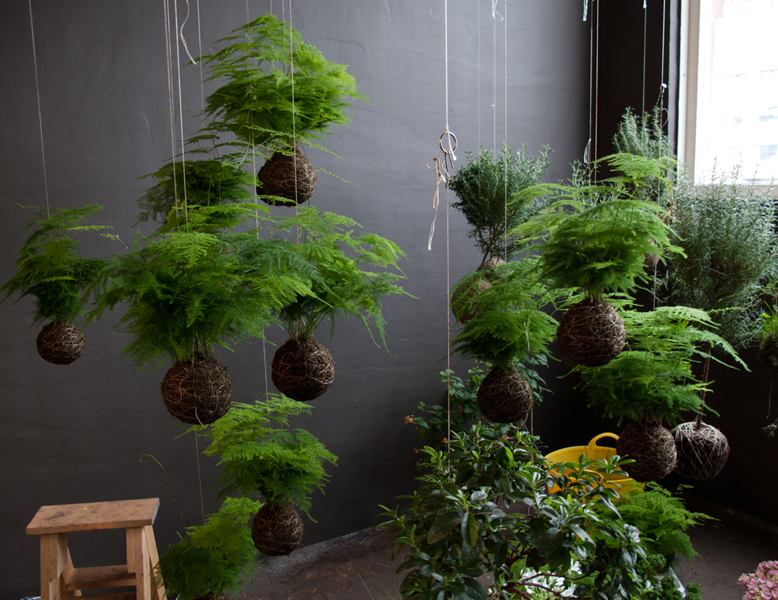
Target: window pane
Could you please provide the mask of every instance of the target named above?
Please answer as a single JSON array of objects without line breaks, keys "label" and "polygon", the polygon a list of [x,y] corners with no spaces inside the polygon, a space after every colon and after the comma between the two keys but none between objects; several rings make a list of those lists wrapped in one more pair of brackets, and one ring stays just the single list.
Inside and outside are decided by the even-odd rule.
[{"label": "window pane", "polygon": [[769,183],[774,178],[778,180],[778,67],[778,44],[775,39],[778,28],[778,0],[703,0],[701,4],[700,25],[700,61],[695,163],[695,180],[702,181],[709,177],[714,167],[719,171],[730,171],[740,163],[742,182]]}]

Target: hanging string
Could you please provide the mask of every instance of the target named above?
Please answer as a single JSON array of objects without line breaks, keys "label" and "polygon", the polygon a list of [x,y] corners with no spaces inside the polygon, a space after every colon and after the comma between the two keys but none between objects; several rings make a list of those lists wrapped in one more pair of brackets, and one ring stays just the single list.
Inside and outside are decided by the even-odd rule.
[{"label": "hanging string", "polygon": [[[507,16],[507,2],[506,2],[503,21],[504,29],[504,149],[508,148],[508,44],[507,25],[508,21]],[[508,260],[507,248],[508,234],[508,212],[507,208],[508,202],[508,162],[509,160],[508,153],[504,151],[504,166],[505,170],[504,183],[504,259],[506,263]]]},{"label": "hanging string", "polygon": [[165,41],[169,109],[171,137],[171,149],[173,172],[173,187],[174,197],[177,203],[178,200],[176,166],[176,149],[175,116],[172,69],[172,57],[170,47],[170,10],[168,0],[163,0],[165,23]]},{"label": "hanging string", "polygon": [[[190,9],[189,0],[185,0],[187,7],[187,13],[185,18],[178,31],[180,39],[189,58],[193,65],[197,65],[197,63],[194,59],[189,51],[183,32],[184,27],[189,18],[190,14]],[[199,0],[198,1],[198,11],[199,9]],[[198,19],[198,28],[199,26],[199,17]]]},{"label": "hanging string", "polygon": [[[200,5],[199,0],[197,0],[196,6],[197,12],[198,43],[198,52],[201,57],[202,55],[201,24]],[[204,88],[203,69],[201,64],[200,73],[200,84],[201,98],[202,118],[203,124],[205,120],[205,115]]]},{"label": "hanging string", "polygon": [[35,80],[38,118],[40,137],[43,174],[44,193],[46,204],[46,210],[47,218],[50,218],[50,208],[47,179],[47,175],[43,131],[39,84],[37,57],[34,29],[32,4],[32,0],[28,0],[30,19],[30,23]]},{"label": "hanging string", "polygon": [[[595,53],[595,95],[594,118],[594,133],[593,137],[594,141],[594,161],[596,162],[598,155],[598,125],[599,103],[599,49],[600,27],[600,4],[599,0],[593,0],[596,4],[596,30]],[[596,168],[593,173],[594,181],[598,181]]]},{"label": "hanging string", "polygon": [[[298,194],[297,185],[298,181],[297,166],[297,151],[296,128],[295,97],[294,64],[294,42],[292,22],[292,0],[289,0],[289,20],[290,42],[290,71],[292,102],[292,106],[293,152],[294,181],[295,187],[295,211],[297,215],[298,199]],[[299,227],[297,231],[298,240],[299,242]]]},{"label": "hanging string", "polygon": [[[595,22],[593,18],[590,24],[590,58],[589,81],[589,108],[588,139],[584,152],[584,156],[583,161],[585,165],[589,164],[591,158],[590,154],[593,134],[592,126],[594,109],[593,108],[594,97],[593,90],[593,79],[595,55],[594,52],[594,34]],[[588,14],[588,4],[589,0],[584,0],[584,21],[586,21]]]},{"label": "hanging string", "polygon": [[645,114],[646,81],[646,68],[647,46],[647,0],[643,0],[644,21],[643,44],[643,61],[642,84],[642,96],[641,115],[644,116]]},{"label": "hanging string", "polygon": [[497,65],[496,52],[497,44],[496,40],[497,36],[496,32],[497,32],[496,26],[498,18],[502,20],[502,16],[495,11],[499,0],[492,0],[492,12],[493,34],[493,102],[492,106],[493,110],[493,155],[496,156],[496,126],[497,94]]},{"label": "hanging string", "polygon": [[[186,173],[185,150],[183,122],[182,98],[181,83],[181,72],[179,46],[176,42],[176,55],[177,75],[178,91],[179,117],[181,140],[181,153],[182,175],[183,198],[184,204],[185,221],[188,225],[188,207],[186,189]],[[179,31],[178,20],[177,0],[174,0],[174,11],[176,26],[176,31]]]}]

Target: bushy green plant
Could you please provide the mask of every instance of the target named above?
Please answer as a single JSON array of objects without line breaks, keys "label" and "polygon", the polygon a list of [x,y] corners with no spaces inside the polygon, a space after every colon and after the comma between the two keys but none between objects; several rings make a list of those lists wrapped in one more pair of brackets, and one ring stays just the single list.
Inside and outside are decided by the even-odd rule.
[{"label": "bushy green plant", "polygon": [[103,271],[96,287],[96,306],[90,317],[96,317],[120,304],[126,304],[126,311],[120,320],[134,338],[125,350],[138,364],[155,363],[167,355],[175,361],[200,353],[211,356],[217,343],[227,347],[232,341],[251,336],[261,337],[266,326],[273,321],[272,309],[278,309],[310,292],[310,281],[317,277],[316,271],[288,243],[278,240],[268,241],[252,233],[208,233],[208,224],[213,214],[223,214],[223,209],[234,212],[233,218],[255,219],[254,210],[267,210],[255,205],[241,204],[224,209],[219,207],[190,207],[189,212],[189,230],[175,230],[147,240],[142,248],[137,241],[131,252],[115,257]]},{"label": "bushy green plant", "polygon": [[482,149],[475,158],[468,152],[468,164],[457,171],[449,180],[449,186],[460,199],[451,205],[461,211],[472,228],[467,236],[474,239],[483,256],[482,265],[490,258],[499,256],[508,261],[525,247],[511,231],[541,210],[545,204],[544,198],[522,198],[514,202],[507,202],[519,192],[539,183],[549,166],[549,148],[544,147],[536,157],[528,156],[525,146],[515,153],[505,144],[500,155],[496,157],[490,150]]},{"label": "bushy green plant", "polygon": [[606,365],[592,368],[578,367],[582,375],[582,387],[588,393],[590,406],[602,405],[608,418],[625,419],[638,419],[647,411],[660,420],[677,423],[682,420],[682,413],[687,411],[700,413],[707,408],[699,394],[708,388],[693,372],[693,365],[707,357],[706,346],[710,345],[719,348],[740,366],[747,368],[731,346],[722,338],[706,329],[713,324],[704,311],[683,307],[661,307],[652,312],[623,311],[622,315],[629,333],[629,347]]},{"label": "bushy green plant", "polygon": [[354,236],[354,228],[360,226],[352,219],[329,212],[320,212],[314,207],[299,207],[295,215],[281,219],[276,228],[277,234],[300,240],[289,247],[314,268],[317,276],[311,279],[311,293],[303,289],[277,312],[289,335],[294,338],[311,336],[324,319],[328,317],[333,327],[336,316],[353,316],[360,320],[370,332],[373,325],[381,340],[385,342],[381,298],[388,295],[405,293],[395,282],[405,277],[397,265],[405,255],[396,244],[376,234],[368,233]]},{"label": "bushy green plant", "polygon": [[323,139],[333,125],[348,123],[347,110],[355,99],[366,100],[356,89],[355,79],[346,72],[346,66],[330,62],[314,47],[303,42],[300,33],[269,13],[233,31],[232,35],[216,42],[228,44],[215,53],[201,57],[208,70],[208,80],[227,80],[206,99],[205,115],[211,119],[206,131],[234,133],[241,142],[272,150],[289,149],[296,145]]},{"label": "bushy green plant", "polygon": [[639,282],[649,280],[644,268],[644,254],[681,251],[670,242],[671,231],[660,216],[663,210],[658,204],[634,199],[649,178],[665,179],[666,161],[647,159],[633,155],[617,154],[603,159],[620,174],[594,185],[569,186],[559,185],[546,185],[529,188],[516,198],[554,193],[560,199],[515,231],[523,240],[542,240],[536,247],[541,251],[539,271],[552,287],[582,289],[591,300],[598,300],[605,291],[626,292],[633,290]]},{"label": "bushy green plant", "polygon": [[260,503],[246,498],[225,497],[218,513],[210,514],[203,525],[187,527],[185,536],[176,543],[170,545],[160,557],[155,576],[165,585],[167,593],[181,600],[194,600],[211,595],[215,597],[224,592],[237,592],[245,582],[249,580],[255,567],[258,554],[253,542],[248,522],[259,509]]},{"label": "bushy green plant", "polygon": [[[600,518],[596,505],[616,516],[612,502],[616,492],[602,486],[602,480],[619,471],[615,462],[587,461],[565,465],[566,472],[551,471],[535,447],[536,438],[511,426],[505,433],[475,424],[469,433],[454,432],[446,452],[425,446],[419,468],[424,472],[406,510],[383,508],[389,530],[397,535],[395,555],[406,548],[407,557],[398,570],[409,570],[399,589],[404,597],[431,600],[466,598],[485,600],[488,594],[478,578],[488,574],[492,581],[492,597],[503,598],[543,587],[537,572],[569,579],[573,562],[580,564],[579,580],[591,577],[598,593],[610,598],[630,598],[642,588],[635,568],[642,554],[637,530],[623,524],[613,527]],[[529,511],[506,512],[506,508],[520,501],[529,506]],[[596,528],[609,542],[598,544],[589,532]],[[565,492],[548,493],[556,485]]]},{"label": "bushy green plant", "polygon": [[[515,361],[535,357],[547,357],[548,345],[554,338],[557,321],[542,309],[552,306],[560,297],[560,292],[549,290],[542,281],[532,275],[536,265],[534,258],[527,258],[490,269],[490,286],[464,301],[464,308],[473,314],[456,337],[453,343],[455,350],[465,357],[469,357],[492,364],[496,369],[505,369]],[[457,285],[467,287],[479,276],[478,272],[471,272],[463,277]]]},{"label": "bushy green plant", "polygon": [[690,528],[712,518],[704,513],[688,511],[679,493],[683,486],[675,493],[654,482],[648,482],[644,491],[626,490],[622,493],[616,503],[622,521],[634,526],[641,532],[641,541],[648,555],[661,555],[664,559],[664,568],[670,567],[677,553],[692,561],[697,555],[686,531]]},{"label": "bushy green plant", "polygon": [[220,494],[227,496],[239,494],[245,497],[260,495],[263,501],[273,506],[289,502],[307,514],[311,506],[310,496],[314,489],[321,490],[329,477],[325,470],[325,463],[335,464],[337,459],[318,439],[306,430],[289,428],[289,418],[302,414],[311,415],[311,406],[279,395],[271,395],[254,405],[238,403],[219,421],[198,430],[211,441],[203,453],[218,457],[221,468],[220,481],[223,486]]},{"label": "bushy green plant", "polygon": [[736,347],[744,347],[754,340],[755,325],[761,312],[761,292],[765,285],[776,279],[778,272],[778,255],[776,243],[776,203],[769,191],[752,186],[742,191],[734,174],[714,174],[709,183],[694,186],[687,178],[680,178],[674,192],[673,227],[679,237],[683,252],[672,257],[667,278],[670,292],[668,302],[698,308],[709,312],[717,325],[717,333]]},{"label": "bushy green plant", "polygon": [[101,207],[95,204],[81,207],[53,210],[48,214],[41,209],[33,207],[39,214],[31,219],[25,229],[34,229],[21,248],[15,265],[16,273],[0,287],[0,293],[4,293],[3,301],[16,292],[22,297],[31,295],[35,300],[33,322],[66,320],[71,321],[84,310],[85,293],[105,263],[102,259],[83,259],[78,252],[78,241],[72,237],[75,232],[106,230],[108,226],[80,224],[99,211]]},{"label": "bushy green plant", "polygon": [[165,222],[172,208],[177,206],[183,210],[184,198],[188,206],[208,206],[233,202],[250,201],[253,197],[251,190],[255,182],[251,173],[241,169],[241,164],[233,157],[216,158],[171,162],[166,164],[157,171],[149,175],[155,182],[138,202],[141,212],[138,217],[139,221],[151,220]]}]

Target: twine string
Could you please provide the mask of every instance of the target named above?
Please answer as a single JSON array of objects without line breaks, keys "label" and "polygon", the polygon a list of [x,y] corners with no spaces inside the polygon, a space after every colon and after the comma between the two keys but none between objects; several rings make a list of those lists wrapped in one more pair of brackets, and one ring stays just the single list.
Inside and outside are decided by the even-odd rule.
[{"label": "twine string", "polygon": [[165,23],[165,42],[169,109],[171,137],[171,149],[173,172],[173,190],[176,203],[178,203],[177,177],[176,168],[176,145],[175,122],[175,114],[172,71],[172,54],[170,48],[170,9],[168,0],[163,0]]},{"label": "twine string", "polygon": [[33,17],[32,0],[28,0],[30,20],[30,24],[32,47],[36,91],[37,109],[40,137],[42,163],[44,190],[47,218],[50,218],[50,208],[48,188],[46,163],[43,131],[38,69],[37,57]]},{"label": "twine string", "polygon": [[[176,56],[177,74],[178,96],[179,122],[180,126],[181,144],[182,183],[183,191],[183,198],[185,221],[188,225],[188,207],[186,189],[186,165],[185,152],[182,103],[181,72],[179,46],[176,42]],[[174,14],[177,32],[179,30],[178,19],[177,0],[174,0]]]},{"label": "twine string", "polygon": [[[184,27],[189,18],[190,14],[190,7],[189,0],[185,0],[187,7],[187,13],[185,18],[179,30],[179,35],[180,39],[189,58],[193,65],[197,65],[197,61],[193,58],[188,48],[183,32]],[[199,0],[198,1],[198,29],[199,27]]]}]

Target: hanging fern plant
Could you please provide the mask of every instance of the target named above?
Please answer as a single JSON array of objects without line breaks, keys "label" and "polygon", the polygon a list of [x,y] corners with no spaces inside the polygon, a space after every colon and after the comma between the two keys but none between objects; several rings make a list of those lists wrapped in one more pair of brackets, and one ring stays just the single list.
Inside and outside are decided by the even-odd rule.
[{"label": "hanging fern plant", "polygon": [[232,35],[218,42],[228,44],[216,53],[201,57],[209,71],[209,80],[228,80],[206,99],[205,115],[211,119],[207,131],[233,133],[243,144],[260,149],[269,159],[258,175],[257,193],[270,204],[301,204],[308,200],[315,189],[316,172],[300,150],[302,144],[316,147],[333,125],[349,123],[346,113],[354,99],[368,100],[358,92],[354,78],[346,72],[346,66],[330,62],[314,47],[303,42],[300,33],[268,13],[234,31]]},{"label": "hanging fern plant", "polygon": [[22,246],[15,264],[16,272],[0,289],[0,293],[4,293],[3,301],[16,292],[22,297],[31,296],[35,298],[33,324],[49,321],[40,332],[36,342],[39,355],[45,360],[53,364],[70,364],[82,354],[84,349],[84,336],[72,321],[84,310],[86,292],[105,263],[102,259],[85,259],[78,255],[78,243],[71,235],[76,232],[105,230],[106,226],[79,224],[100,210],[100,206],[88,205],[81,207],[55,210],[49,215],[36,208],[38,216],[31,219],[25,229],[36,228]]},{"label": "hanging fern plant", "polygon": [[603,406],[606,417],[633,421],[620,436],[617,446],[618,453],[637,461],[624,467],[631,476],[639,481],[657,480],[669,474],[676,466],[676,449],[673,436],[661,423],[678,424],[686,412],[700,414],[707,408],[700,393],[708,388],[694,374],[692,368],[695,362],[702,362],[708,353],[702,348],[709,344],[720,348],[735,362],[745,367],[731,346],[721,337],[704,329],[712,324],[710,317],[702,311],[685,307],[660,307],[656,311],[646,312],[627,311],[623,312],[630,334],[630,347],[606,365],[595,368],[581,368],[583,389],[588,393],[590,406]]},{"label": "hanging fern plant", "polygon": [[254,405],[238,404],[222,419],[202,431],[211,440],[204,454],[219,457],[222,468],[220,480],[223,485],[222,495],[229,496],[238,493],[247,497],[259,495],[264,503],[254,517],[251,528],[251,534],[257,549],[268,555],[287,555],[299,546],[303,532],[302,522],[295,508],[307,513],[311,506],[310,495],[317,488],[320,492],[329,477],[325,470],[325,463],[335,464],[337,459],[310,433],[301,429],[289,430],[289,418],[302,413],[310,414],[311,410],[309,406],[278,395],[272,395]]},{"label": "hanging fern plant", "polygon": [[[464,356],[490,363],[493,367],[480,384],[477,395],[478,406],[482,414],[492,422],[523,424],[533,404],[533,394],[527,378],[516,369],[516,361],[530,361],[547,357],[549,344],[552,340],[557,323],[543,308],[557,300],[561,293],[549,291],[545,285],[530,276],[535,264],[531,258],[495,267],[493,284],[471,299],[473,316],[464,326],[454,341],[455,350]],[[464,277],[465,284],[479,276],[476,271]]]},{"label": "hanging fern plant", "polygon": [[213,354],[216,344],[229,347],[230,343],[248,337],[262,337],[263,331],[274,319],[271,311],[311,292],[310,281],[316,278],[315,270],[288,244],[280,240],[266,241],[252,233],[223,233],[212,223],[233,223],[257,218],[253,211],[267,210],[257,205],[241,204],[215,207],[189,207],[187,229],[172,230],[146,240],[144,245],[114,259],[103,271],[96,287],[96,306],[89,318],[95,318],[121,304],[126,304],[126,311],[120,322],[134,338],[125,351],[140,365],[158,365],[167,355],[174,363],[162,383],[163,398],[170,413],[185,423],[206,424],[223,416],[231,404],[232,390],[229,375]]},{"label": "hanging fern plant", "polygon": [[542,276],[548,279],[552,287],[577,289],[584,293],[585,299],[570,307],[560,322],[557,336],[561,356],[569,366],[582,365],[592,367],[607,364],[623,350],[626,339],[626,332],[623,321],[616,311],[603,297],[605,292],[628,292],[647,279],[643,264],[645,253],[679,252],[679,248],[670,243],[670,230],[660,217],[662,210],[657,204],[633,199],[648,177],[664,178],[664,161],[654,161],[631,155],[613,155],[604,159],[621,174],[595,185],[572,187],[558,185],[529,188],[520,197],[551,193],[561,196],[560,200],[516,230],[525,240],[543,239],[537,246],[541,252],[539,267]]},{"label": "hanging fern plant", "polygon": [[313,400],[328,390],[334,379],[334,362],[328,349],[313,337],[315,331],[326,318],[333,324],[337,316],[353,316],[359,319],[372,334],[371,324],[385,345],[384,327],[381,300],[384,296],[405,293],[396,282],[405,276],[397,265],[405,255],[395,243],[375,234],[354,235],[353,229],[359,225],[351,219],[328,212],[320,212],[314,207],[299,208],[295,216],[282,219],[277,228],[279,233],[289,236],[301,236],[304,241],[291,245],[291,249],[304,261],[314,268],[318,277],[311,280],[311,293],[301,293],[277,312],[289,336],[289,340],[276,351],[272,365],[272,379],[278,390],[291,398],[301,401]]}]

